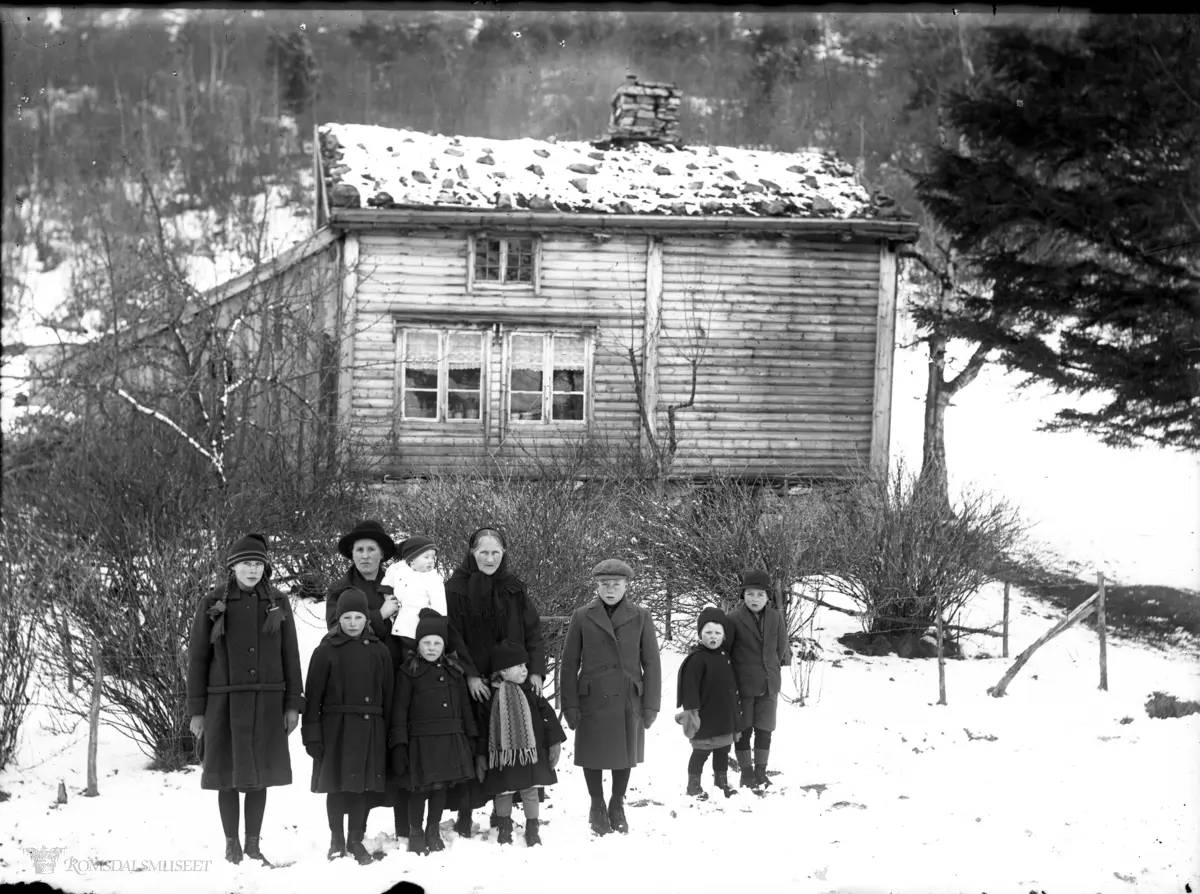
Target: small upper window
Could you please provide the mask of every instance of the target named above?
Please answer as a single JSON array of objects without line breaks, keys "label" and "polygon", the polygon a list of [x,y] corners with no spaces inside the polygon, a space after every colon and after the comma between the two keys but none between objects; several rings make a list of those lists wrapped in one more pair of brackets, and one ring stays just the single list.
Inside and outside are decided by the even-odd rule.
[{"label": "small upper window", "polygon": [[473,284],[477,286],[499,285],[534,286],[536,282],[536,258],[535,241],[533,237],[521,238],[513,237],[497,238],[485,234],[474,237]]}]

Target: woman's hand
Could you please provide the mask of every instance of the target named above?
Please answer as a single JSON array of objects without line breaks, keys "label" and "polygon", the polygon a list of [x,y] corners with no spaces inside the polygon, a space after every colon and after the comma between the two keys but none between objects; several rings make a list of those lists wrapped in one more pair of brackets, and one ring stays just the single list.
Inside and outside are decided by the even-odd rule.
[{"label": "woman's hand", "polygon": [[542,695],[543,681],[541,675],[535,674],[529,674],[528,681],[537,697]]},{"label": "woman's hand", "polygon": [[472,697],[477,701],[480,702],[490,699],[490,689],[480,676],[468,677],[468,688]]},{"label": "woman's hand", "polygon": [[293,709],[285,710],[285,725],[287,734],[289,735],[297,728],[299,721],[299,712]]},{"label": "woman's hand", "polygon": [[383,604],[380,610],[382,619],[387,619],[395,615],[399,611],[398,598],[394,595],[388,595]]},{"label": "woman's hand", "polygon": [[204,728],[204,715],[193,715],[190,721],[190,730],[194,738],[199,739],[203,736]]}]

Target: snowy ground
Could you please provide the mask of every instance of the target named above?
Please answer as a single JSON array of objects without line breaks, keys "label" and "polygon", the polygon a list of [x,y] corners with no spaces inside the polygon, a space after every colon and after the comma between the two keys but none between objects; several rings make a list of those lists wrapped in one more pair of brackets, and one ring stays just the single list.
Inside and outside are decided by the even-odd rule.
[{"label": "snowy ground", "polygon": [[[581,891],[730,892],[738,890],[820,892],[1180,892],[1200,886],[1200,716],[1152,721],[1141,706],[1152,689],[1200,699],[1200,664],[1192,651],[1163,652],[1139,644],[1109,640],[1110,692],[1097,691],[1097,636],[1088,628],[1071,629],[1038,652],[999,701],[985,694],[1010,662],[998,658],[999,639],[981,638],[968,643],[968,659],[947,664],[949,706],[937,707],[936,662],[844,655],[835,637],[857,627],[852,618],[822,609],[815,621],[823,655],[814,667],[809,707],[781,706],[772,794],[760,799],[748,791],[699,805],[683,796],[688,745],[672,718],[678,653],[665,651],[664,713],[647,737],[647,762],[632,774],[628,813],[632,834],[595,839],[587,832],[587,793],[568,746],[543,811],[545,847],[528,850],[521,839],[502,849],[490,836],[462,841],[446,830],[447,851],[430,857],[411,857],[391,842],[391,811],[376,811],[368,828],[369,841],[387,856],[365,869],[346,859],[329,865],[322,798],[307,791],[308,762],[296,734],[292,738],[293,785],[270,792],[262,837],[267,856],[295,864],[273,870],[225,864],[215,796],[200,790],[197,772],[155,773],[132,743],[106,730],[100,746],[100,798],[85,799],[86,731],[55,735],[44,730],[41,710],[28,721],[18,764],[0,777],[12,799],[0,807],[0,882],[44,881],[71,892],[182,892],[378,892],[405,878],[436,894]],[[1018,594],[1013,601],[1012,650],[1015,655],[1061,615]],[[301,609],[304,660],[321,635],[320,621],[307,607]],[[52,872],[37,874],[25,848],[62,848]],[[989,590],[966,623],[981,624],[999,615],[999,596]],[[200,870],[144,868],[146,861],[207,861]],[[69,803],[53,806],[59,779],[67,785]]]}]

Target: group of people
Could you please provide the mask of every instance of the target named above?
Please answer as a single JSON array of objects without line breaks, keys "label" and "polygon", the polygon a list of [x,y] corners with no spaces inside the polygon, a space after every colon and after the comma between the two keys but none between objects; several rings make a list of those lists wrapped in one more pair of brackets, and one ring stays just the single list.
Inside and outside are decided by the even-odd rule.
[{"label": "group of people", "polygon": [[[523,582],[508,569],[506,538],[497,527],[481,527],[470,536],[465,556],[446,582],[436,569],[437,544],[417,535],[396,544],[378,521],[362,521],[338,540],[338,552],[351,563],[324,599],[328,631],[311,655],[306,676],[302,677],[295,622],[287,600],[273,586],[266,538],[252,533],[233,543],[226,556],[227,576],[198,605],[189,642],[187,692],[191,729],[202,761],[201,788],[217,791],[228,861],[266,860],[259,843],[268,787],[292,783],[287,737],[298,727],[312,763],[311,790],[326,795],[331,860],[348,854],[364,865],[374,860],[363,844],[369,811],[391,806],[397,839],[407,839],[407,851],[422,854],[445,849],[439,827],[445,809],[458,811],[454,829],[463,838],[474,834],[473,811],[490,803],[499,844],[512,844],[514,797],[522,801],[526,846],[540,845],[539,808],[543,787],[557,783],[556,767],[566,735],[542,691],[547,665],[540,619]],[[560,663],[560,701],[591,799],[589,823],[595,835],[629,831],[623,802],[632,768],[644,760],[645,732],[659,715],[662,683],[658,641],[649,611],[624,598],[632,569],[619,559],[606,559],[592,569],[598,595],[571,615]],[[729,750],[736,740],[743,787],[767,785],[766,767],[782,665],[791,660],[784,625],[768,601],[765,574],[750,572],[743,576],[742,603],[729,617],[711,605],[699,617],[700,642],[679,669],[679,721],[694,748],[688,766],[688,795],[707,798],[698,781],[709,752],[713,754],[714,784],[731,795],[727,775]],[[244,793],[245,839],[239,838],[240,793]],[[605,799],[603,771],[611,772],[611,795]]]}]

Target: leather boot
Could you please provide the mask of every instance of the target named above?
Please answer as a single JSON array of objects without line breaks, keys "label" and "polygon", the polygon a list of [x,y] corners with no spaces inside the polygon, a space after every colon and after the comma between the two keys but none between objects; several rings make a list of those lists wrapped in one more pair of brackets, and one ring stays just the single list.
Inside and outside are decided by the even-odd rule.
[{"label": "leather boot", "polygon": [[511,816],[504,817],[496,816],[496,827],[499,831],[497,840],[500,845],[512,844],[512,838],[513,822]]},{"label": "leather boot", "polygon": [[339,824],[338,828],[331,828],[331,839],[327,859],[331,861],[338,858],[346,856],[347,852],[347,847],[346,836],[343,828]]},{"label": "leather boot", "polygon": [[454,829],[459,836],[465,838],[470,838],[472,835],[472,812],[468,810],[460,810],[457,821],[455,822]]},{"label": "leather boot", "polygon": [[700,774],[689,774],[686,794],[700,800],[707,800],[708,794],[701,788],[701,778]]},{"label": "leather boot", "polygon": [[445,850],[445,845],[440,835],[440,829],[438,825],[430,823],[426,825],[425,834],[427,853],[439,852]]},{"label": "leather boot", "polygon": [[425,834],[425,830],[419,826],[410,826],[408,837],[407,852],[424,855],[428,852],[426,847]]},{"label": "leather boot", "polygon": [[372,857],[365,847],[363,841],[365,834],[365,829],[351,828],[347,836],[346,850],[361,865],[368,865],[374,862]]},{"label": "leather boot", "polygon": [[714,772],[714,785],[721,790],[727,798],[737,794],[737,789],[733,788],[729,785],[727,772]]},{"label": "leather boot", "polygon": [[754,777],[753,766],[751,760],[751,755],[749,751],[740,751],[736,753],[738,766],[740,769],[740,786],[744,788],[752,788],[756,785]]},{"label": "leather boot", "polygon": [[761,787],[766,787],[772,784],[767,775],[767,769],[769,754],[769,749],[755,749],[754,754],[754,774],[756,784]]},{"label": "leather boot", "polygon": [[606,835],[612,831],[606,806],[602,797],[593,797],[591,803],[589,814],[589,820],[592,832],[599,836]]},{"label": "leather boot", "polygon": [[226,843],[225,858],[228,862],[239,865],[242,861],[243,853],[240,841],[237,837],[226,837]]},{"label": "leather boot", "polygon": [[245,842],[243,851],[246,857],[258,860],[264,863],[269,864],[268,860],[262,853],[260,849],[260,836],[256,835],[246,835]]},{"label": "leather boot", "polygon": [[608,813],[610,824],[612,830],[623,834],[627,834],[629,829],[624,810],[622,797],[614,795],[610,800],[608,806]]},{"label": "leather boot", "polygon": [[538,818],[526,819],[524,836],[527,847],[531,847],[537,845],[541,845],[542,841],[539,834],[539,829],[540,821]]}]

